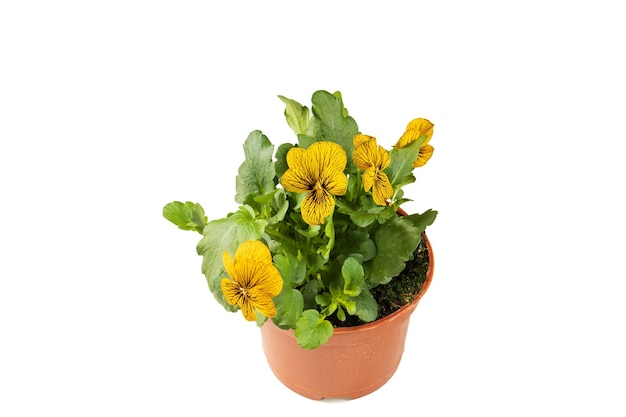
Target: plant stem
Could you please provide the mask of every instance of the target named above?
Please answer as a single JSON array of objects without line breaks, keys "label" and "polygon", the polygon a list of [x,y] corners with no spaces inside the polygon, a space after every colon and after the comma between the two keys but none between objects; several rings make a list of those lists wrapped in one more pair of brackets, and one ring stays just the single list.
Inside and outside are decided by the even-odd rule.
[{"label": "plant stem", "polygon": [[285,241],[290,239],[290,237],[286,236],[278,231],[268,227],[265,228],[265,234],[266,232],[269,236],[278,240]]}]

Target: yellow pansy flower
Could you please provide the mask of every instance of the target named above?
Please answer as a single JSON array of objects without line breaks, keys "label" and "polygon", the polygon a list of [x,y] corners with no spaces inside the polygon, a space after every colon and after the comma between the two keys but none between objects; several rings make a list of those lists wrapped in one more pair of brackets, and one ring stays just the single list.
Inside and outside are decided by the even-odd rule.
[{"label": "yellow pansy flower", "polygon": [[287,191],[306,194],[301,204],[301,213],[305,222],[310,225],[324,224],[324,218],[333,212],[335,202],[334,197],[344,195],[347,189],[347,178],[344,172],[347,162],[347,158],[345,152],[341,146],[333,142],[321,141],[313,143],[308,149],[294,147],[288,151],[286,158],[289,168],[282,176],[281,183]]},{"label": "yellow pansy flower", "polygon": [[382,171],[390,165],[390,155],[385,149],[378,145],[374,137],[361,134],[357,134],[353,139],[354,148],[353,155],[353,160],[356,166],[363,171],[362,181],[365,191],[372,189],[372,195],[376,204],[383,206],[387,204],[387,200],[393,196],[393,189],[387,175]]},{"label": "yellow pansy flower", "polygon": [[408,124],[405,132],[396,144],[396,148],[401,148],[412,142],[422,136],[427,136],[427,137],[420,149],[418,157],[412,166],[416,167],[420,167],[426,164],[433,154],[434,148],[428,144],[433,134],[434,125],[429,120],[421,118],[418,118],[413,120]]},{"label": "yellow pansy flower", "polygon": [[256,320],[256,310],[269,318],[276,316],[276,308],[272,299],[282,291],[283,281],[278,269],[273,265],[270,251],[263,243],[257,240],[251,240],[243,243],[238,247],[233,260],[228,252],[223,252],[223,260],[224,266],[230,278],[222,278],[221,286],[225,299],[229,304],[239,306],[245,319],[249,321]]}]

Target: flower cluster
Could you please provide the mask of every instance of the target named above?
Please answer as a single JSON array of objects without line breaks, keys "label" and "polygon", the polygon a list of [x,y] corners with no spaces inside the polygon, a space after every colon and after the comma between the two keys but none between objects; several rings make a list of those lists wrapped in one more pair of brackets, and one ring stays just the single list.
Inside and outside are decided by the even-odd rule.
[{"label": "flower cluster", "polygon": [[437,213],[432,210],[408,216],[397,216],[400,205],[405,202],[402,187],[415,181],[414,169],[425,165],[434,152],[430,143],[434,125],[422,117],[412,120],[399,140],[389,151],[377,143],[377,138],[359,132],[357,124],[344,107],[341,94],[318,91],[313,94],[311,111],[294,100],[278,96],[286,105],[285,116],[298,141],[284,144],[277,148],[258,130],[251,132],[244,144],[245,160],[240,167],[236,180],[238,210],[221,219],[208,221],[200,204],[176,201],[165,205],[163,215],[181,229],[197,231],[203,235],[196,249],[203,258],[202,270],[216,299],[229,311],[241,310],[245,319],[262,325],[268,318],[281,328],[294,329],[299,344],[305,348],[315,348],[326,342],[334,328],[328,319],[334,314],[339,321],[346,321],[346,314],[356,316],[364,323],[377,319],[378,305],[370,290],[379,285],[385,285],[401,272],[420,242],[422,233],[435,219]]}]

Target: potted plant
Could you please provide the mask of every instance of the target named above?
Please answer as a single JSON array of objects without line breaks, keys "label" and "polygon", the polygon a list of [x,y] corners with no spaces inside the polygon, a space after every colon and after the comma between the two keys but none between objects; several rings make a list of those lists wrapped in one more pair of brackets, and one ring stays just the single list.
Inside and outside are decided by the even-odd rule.
[{"label": "potted plant", "polygon": [[[279,96],[284,103],[287,122],[296,135],[293,143],[284,143],[276,148],[260,130],[252,131],[243,144],[245,159],[237,171],[235,199],[239,209],[223,218],[209,221],[199,203],[175,201],[164,206],[162,215],[180,228],[202,233],[196,252],[203,257],[202,271],[215,298],[227,311],[241,311],[246,320],[256,322],[261,329],[264,350],[270,366],[278,378],[291,389],[309,398],[355,398],[368,394],[383,385],[395,371],[402,355],[409,317],[432,279],[433,255],[424,230],[435,221],[437,212],[430,209],[420,214],[407,214],[399,206],[407,200],[401,188],[415,181],[414,170],[426,164],[434,151],[429,142],[434,129],[430,121],[420,118],[412,120],[399,140],[388,150],[379,145],[375,137],[362,134],[344,106],[340,92],[315,91],[310,109],[294,100]],[[401,291],[398,286],[410,285],[410,289]],[[348,350],[357,346],[357,353]]]}]

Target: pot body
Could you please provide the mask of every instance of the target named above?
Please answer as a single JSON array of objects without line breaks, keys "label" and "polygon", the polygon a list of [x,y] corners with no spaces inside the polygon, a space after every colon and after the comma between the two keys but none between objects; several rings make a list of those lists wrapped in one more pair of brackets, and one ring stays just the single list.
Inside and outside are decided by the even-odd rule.
[{"label": "pot body", "polygon": [[397,369],[403,354],[410,316],[416,308],[419,301],[430,285],[434,268],[434,258],[430,243],[424,233],[423,238],[428,250],[429,266],[422,290],[412,303],[384,318],[364,325],[344,328],[336,328],[327,343],[314,350],[303,349],[297,343],[293,330],[284,330],[279,328],[269,319],[261,328],[263,349],[271,369],[278,379],[291,390],[310,399],[336,398],[355,399],[371,393],[383,386],[392,376]]}]

